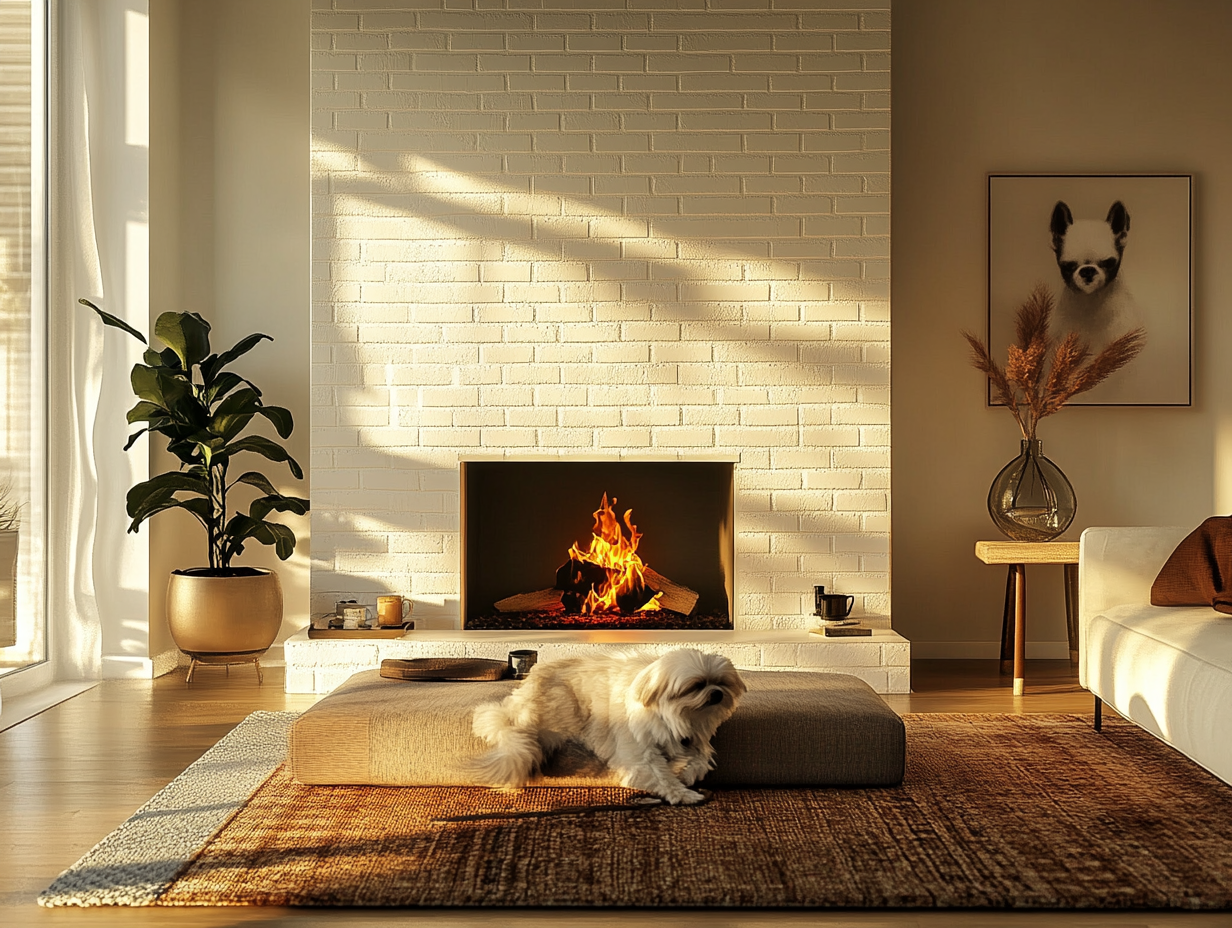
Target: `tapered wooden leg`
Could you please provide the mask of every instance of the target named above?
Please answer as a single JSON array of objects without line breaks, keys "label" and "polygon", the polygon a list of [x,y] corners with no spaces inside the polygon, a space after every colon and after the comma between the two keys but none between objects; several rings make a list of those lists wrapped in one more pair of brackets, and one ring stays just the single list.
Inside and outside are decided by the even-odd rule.
[{"label": "tapered wooden leg", "polygon": [[194,656],[190,661],[190,665],[186,675],[186,684],[190,684],[192,681],[194,673],[198,663],[197,659]]},{"label": "tapered wooden leg", "polygon": [[1025,686],[1026,603],[1026,572],[1024,564],[1015,564],[1014,568],[1015,576],[1015,622],[1013,695],[1019,696],[1024,694]]},{"label": "tapered wooden leg", "polygon": [[263,685],[263,675],[261,666],[258,659],[254,659],[259,685]]},{"label": "tapered wooden leg", "polygon": [[1011,672],[1013,664],[1015,599],[1015,582],[1016,574],[1014,565],[1008,565],[1006,586],[1003,604],[1003,619],[1001,637],[1000,666],[1000,673],[1004,675]]},{"label": "tapered wooden leg", "polygon": [[1099,733],[1102,729],[1102,708],[1103,704],[1101,698],[1095,695],[1094,708],[1094,730]]},{"label": "tapered wooden leg", "polygon": [[1078,632],[1078,609],[1079,603],[1078,564],[1065,564],[1064,569],[1065,602],[1069,647],[1071,664],[1077,666],[1079,657],[1078,648],[1079,639]]}]

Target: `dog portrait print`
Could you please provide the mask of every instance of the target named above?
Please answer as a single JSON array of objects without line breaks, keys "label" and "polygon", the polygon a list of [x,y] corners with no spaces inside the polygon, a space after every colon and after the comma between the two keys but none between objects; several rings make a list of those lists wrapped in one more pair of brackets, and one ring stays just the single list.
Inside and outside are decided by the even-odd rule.
[{"label": "dog portrait print", "polygon": [[1139,358],[1095,388],[1074,398],[1070,405],[1189,405],[1191,401],[1191,177],[1182,175],[1001,175],[988,176],[988,347],[993,356],[1003,356],[1014,335],[1014,315],[1030,293],[1042,284],[1054,298],[1051,335],[1058,340],[1073,331],[1096,354],[1113,340],[1138,327],[1145,331],[1146,346]]}]

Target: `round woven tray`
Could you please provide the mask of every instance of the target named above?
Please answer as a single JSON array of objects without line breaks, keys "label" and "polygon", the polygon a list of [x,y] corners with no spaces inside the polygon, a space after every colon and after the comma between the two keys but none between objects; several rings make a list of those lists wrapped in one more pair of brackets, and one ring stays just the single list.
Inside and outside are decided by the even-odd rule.
[{"label": "round woven tray", "polygon": [[408,681],[455,681],[459,682],[500,680],[512,675],[508,662],[495,660],[471,658],[419,658],[415,659],[386,659],[381,662],[380,675],[385,678]]}]

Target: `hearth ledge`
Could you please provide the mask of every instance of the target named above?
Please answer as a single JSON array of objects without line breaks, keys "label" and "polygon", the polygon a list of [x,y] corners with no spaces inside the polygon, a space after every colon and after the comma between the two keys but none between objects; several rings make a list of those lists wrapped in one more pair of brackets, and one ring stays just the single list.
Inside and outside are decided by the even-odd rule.
[{"label": "hearth ledge", "polygon": [[351,639],[308,639],[306,628],[285,641],[287,693],[328,693],[356,672],[378,668],[383,659],[429,657],[474,657],[504,659],[510,650],[529,648],[538,651],[541,662],[601,649],[612,651],[636,649],[660,652],[687,645],[726,655],[740,669],[848,673],[861,678],[880,694],[906,694],[910,684],[910,642],[889,628],[874,628],[871,637],[827,638],[803,630],[663,631],[532,631],[416,630],[401,638],[370,641]]}]

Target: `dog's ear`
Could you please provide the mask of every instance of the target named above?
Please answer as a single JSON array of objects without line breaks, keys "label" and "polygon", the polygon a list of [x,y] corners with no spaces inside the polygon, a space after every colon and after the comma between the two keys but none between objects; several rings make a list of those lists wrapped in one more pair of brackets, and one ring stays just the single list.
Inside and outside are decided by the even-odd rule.
[{"label": "dog's ear", "polygon": [[661,661],[656,660],[641,671],[635,676],[630,686],[630,691],[634,699],[648,709],[654,709],[660,700],[664,696],[668,675],[662,672]]},{"label": "dog's ear", "polygon": [[734,698],[739,698],[747,692],[747,685],[743,679],[733,666],[728,673],[723,674],[723,684],[732,694]]},{"label": "dog's ear", "polygon": [[1058,201],[1053,209],[1050,222],[1050,229],[1052,237],[1052,245],[1054,252],[1060,255],[1063,247],[1064,238],[1068,229],[1073,223],[1073,218],[1069,206],[1063,201]]},{"label": "dog's ear", "polygon": [[1115,238],[1115,244],[1118,249],[1123,249],[1130,226],[1130,216],[1122,202],[1118,200],[1112,204],[1105,220],[1110,226]]}]

